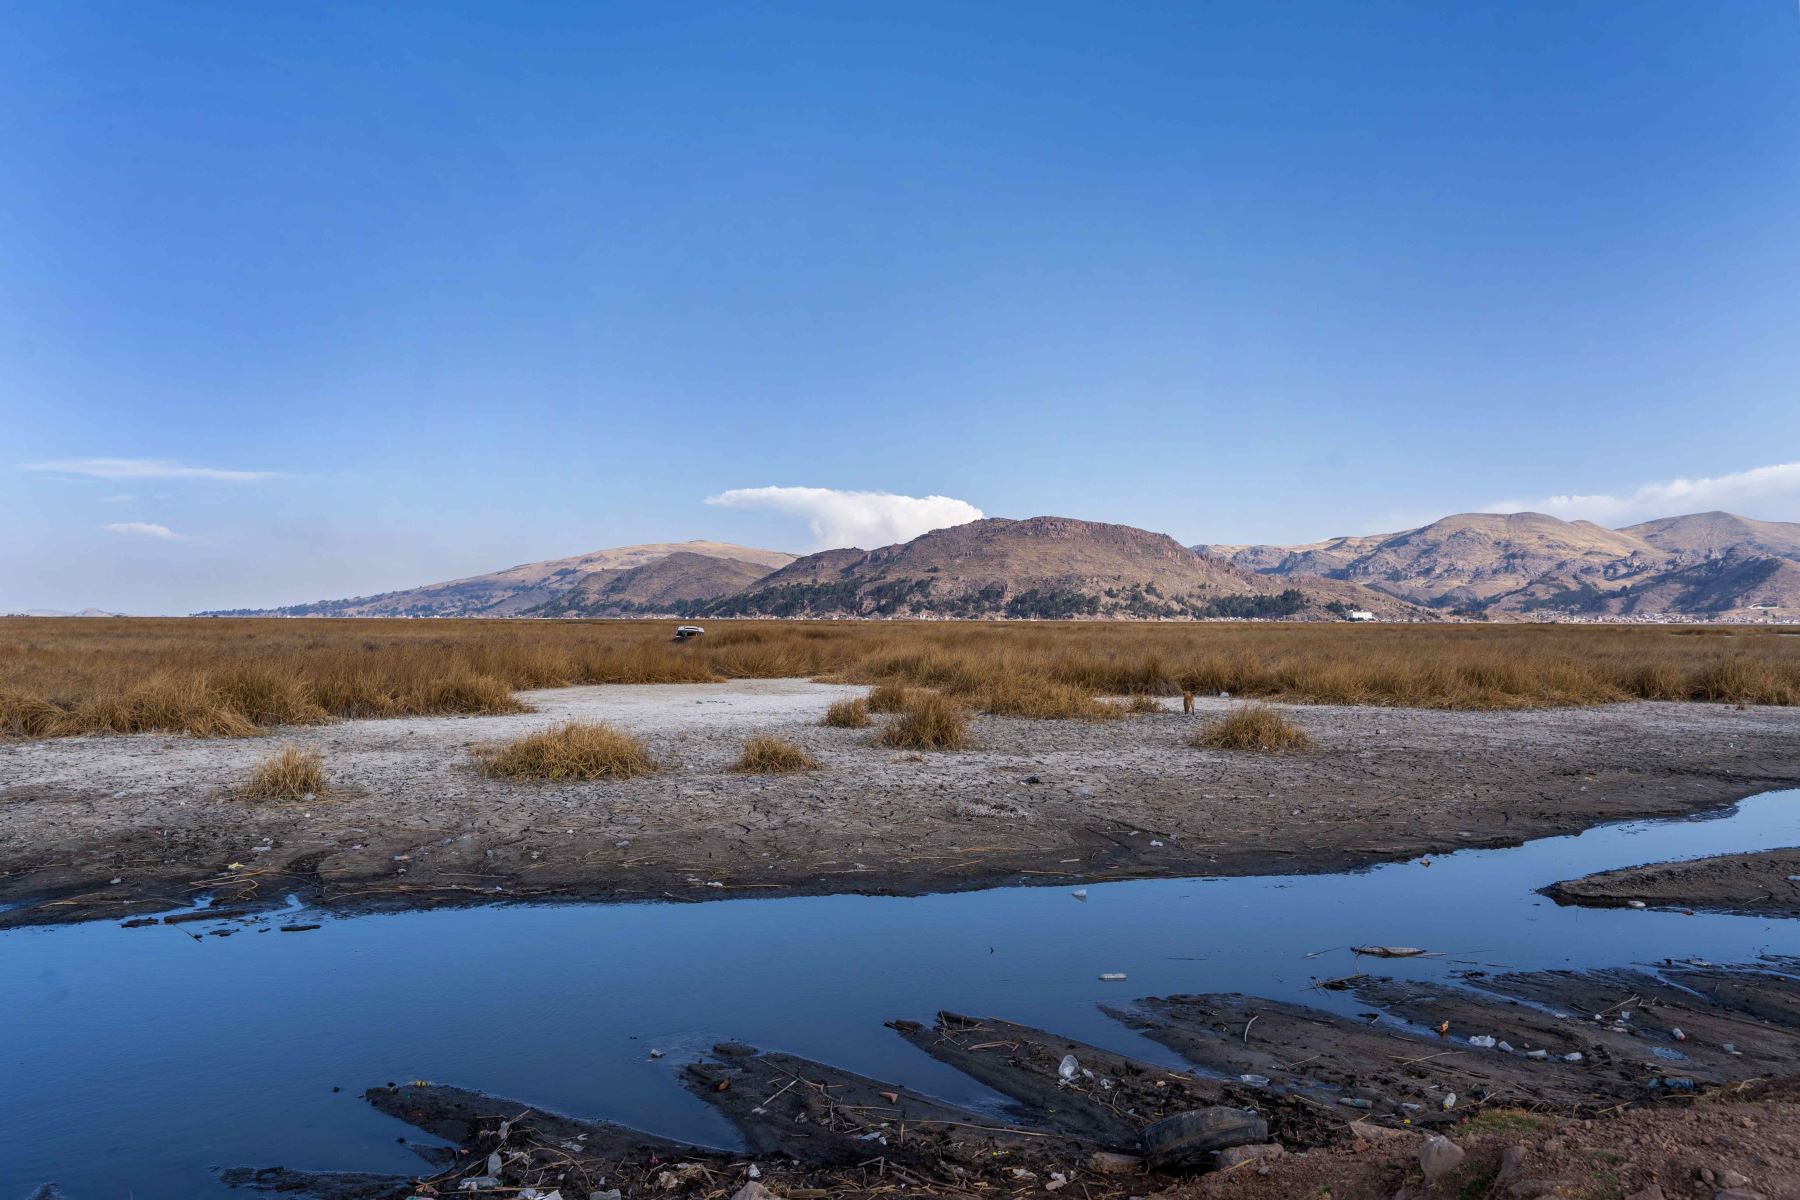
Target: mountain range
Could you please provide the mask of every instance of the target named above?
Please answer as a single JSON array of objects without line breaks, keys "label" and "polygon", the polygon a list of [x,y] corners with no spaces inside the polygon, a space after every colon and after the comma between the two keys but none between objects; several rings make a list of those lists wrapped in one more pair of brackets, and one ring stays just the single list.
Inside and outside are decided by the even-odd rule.
[{"label": "mountain range", "polygon": [[[619,610],[605,615],[628,615],[637,605],[683,608],[687,602],[720,596],[795,560],[795,554],[695,539],[678,543],[650,543],[596,551],[581,555],[513,566],[500,571],[400,591],[265,610],[222,610],[201,615],[480,617],[535,615],[587,615],[553,607],[573,595],[592,598],[592,607],[610,606]],[[715,564],[725,564],[725,574],[717,573]]]},{"label": "mountain range", "polygon": [[1800,524],[1759,521],[1721,511],[1654,520],[1614,530],[1586,521],[1569,522],[1539,513],[1454,515],[1418,528],[1388,534],[1342,537],[1301,545],[1199,545],[1196,552],[1275,578],[1321,577],[1359,584],[1418,605],[1462,615],[1533,618],[1762,615],[1772,619],[1800,617]]},{"label": "mountain range", "polygon": [[1461,514],[1399,533],[1343,537],[1294,546],[1204,544],[1187,548],[1163,533],[1049,515],[1023,520],[991,518],[929,532],[909,541],[875,549],[832,549],[805,556],[705,541],[624,546],[381,595],[215,615],[359,616],[1237,619],[1337,619],[1362,610],[1384,620],[1499,619],[1800,619],[1800,524],[1767,522],[1716,512],[1661,519],[1615,530],[1535,513]]}]

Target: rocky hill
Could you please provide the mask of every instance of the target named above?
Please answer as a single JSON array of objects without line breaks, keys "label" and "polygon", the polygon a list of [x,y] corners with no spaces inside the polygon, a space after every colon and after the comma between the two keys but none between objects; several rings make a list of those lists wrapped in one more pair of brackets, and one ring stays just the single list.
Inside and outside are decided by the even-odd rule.
[{"label": "rocky hill", "polygon": [[679,551],[627,570],[594,572],[572,589],[521,614],[528,616],[586,617],[685,616],[722,597],[742,592],[770,574],[770,568],[762,564]]},{"label": "rocky hill", "polygon": [[1315,575],[1355,583],[1419,604],[1466,614],[1541,618],[1562,616],[1607,617],[1669,615],[1754,618],[1800,618],[1800,524],[1767,522],[1716,512],[1661,519],[1613,531],[1587,521],[1566,522],[1543,514],[1462,514],[1399,533],[1341,538],[1295,546],[1197,545],[1198,552],[1276,578]]},{"label": "rocky hill", "polygon": [[1389,619],[1421,615],[1414,606],[1343,581],[1297,578],[1275,580],[1230,563],[1197,555],[1168,536],[1130,527],[1054,517],[987,519],[927,533],[910,541],[873,550],[831,550],[804,557],[756,582],[748,589],[696,609],[698,615],[805,617],[1077,618],[1333,618],[1352,608],[1368,608]]},{"label": "rocky hill", "polygon": [[1710,554],[1721,555],[1735,550],[1800,562],[1800,523],[1759,521],[1720,511],[1654,520],[1625,528],[1621,532],[1637,537],[1661,550],[1689,557],[1703,557]]},{"label": "rocky hill", "polygon": [[[577,556],[519,565],[497,572],[371,596],[322,601],[271,610],[231,610],[201,615],[471,617],[516,616],[546,605],[592,581],[599,587],[632,571],[677,555],[730,561],[742,569],[759,569],[762,574],[792,562],[795,556],[782,552],[698,540],[678,543],[651,543],[601,550]],[[622,596],[635,585],[626,583]]]}]

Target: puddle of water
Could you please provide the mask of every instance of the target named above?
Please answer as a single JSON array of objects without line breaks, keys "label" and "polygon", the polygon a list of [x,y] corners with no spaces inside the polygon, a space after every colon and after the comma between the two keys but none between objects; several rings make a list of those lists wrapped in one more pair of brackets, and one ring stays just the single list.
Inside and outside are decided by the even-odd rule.
[{"label": "puddle of water", "polygon": [[[124,930],[110,923],[0,933],[0,1200],[56,1179],[72,1199],[242,1196],[217,1184],[217,1167],[240,1165],[415,1173],[421,1161],[395,1140],[417,1132],[367,1108],[360,1091],[391,1080],[434,1079],[717,1146],[736,1144],[732,1130],[678,1085],[680,1061],[727,1037],[805,1055],[965,1103],[992,1108],[999,1099],[881,1028],[890,1017],[928,1018],[940,1008],[1006,1017],[1169,1064],[1171,1055],[1100,1014],[1096,1004],[1178,992],[1233,991],[1352,1008],[1354,1000],[1309,989],[1310,981],[1355,971],[1349,944],[1412,945],[1449,953],[1435,959],[1361,961],[1368,970],[1426,978],[1469,967],[1519,969],[1615,965],[1694,956],[1724,963],[1800,951],[1800,921],[1559,907],[1533,891],[1555,880],[1636,863],[1800,844],[1800,790],[1762,795],[1712,819],[1629,823],[1498,851],[1471,851],[1344,875],[1093,883],[1084,904],[1066,888],[1013,888],[914,898],[825,897],[676,904],[520,906],[323,920],[319,931],[205,936],[206,924]],[[1101,983],[1101,972],[1126,972],[1126,983]]]}]

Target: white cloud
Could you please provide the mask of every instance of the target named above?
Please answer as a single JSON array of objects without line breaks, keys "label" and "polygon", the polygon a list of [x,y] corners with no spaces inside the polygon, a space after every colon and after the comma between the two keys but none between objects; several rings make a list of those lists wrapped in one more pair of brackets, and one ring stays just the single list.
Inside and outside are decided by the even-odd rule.
[{"label": "white cloud", "polygon": [[71,474],[110,480],[137,479],[197,479],[230,482],[255,482],[279,477],[280,473],[267,471],[241,470],[191,466],[167,459],[92,457],[54,460],[20,465],[19,470]]},{"label": "white cloud", "polygon": [[1588,519],[1604,525],[1621,525],[1649,519],[1722,509],[1761,519],[1800,519],[1800,461],[1758,467],[1715,477],[1683,478],[1646,484],[1625,495],[1558,495],[1531,501],[1504,501],[1483,508],[1488,512],[1538,511],[1567,519]]},{"label": "white cloud", "polygon": [[110,532],[123,535],[148,537],[163,540],[182,540],[182,535],[176,533],[164,525],[144,522],[119,522],[106,524],[103,528]]},{"label": "white cloud", "polygon": [[941,496],[916,497],[877,492],[847,491],[825,488],[772,486],[729,490],[706,499],[707,504],[737,508],[764,508],[807,519],[817,549],[849,547],[872,548],[908,540],[931,530],[963,524],[984,518],[981,510],[963,500]]}]

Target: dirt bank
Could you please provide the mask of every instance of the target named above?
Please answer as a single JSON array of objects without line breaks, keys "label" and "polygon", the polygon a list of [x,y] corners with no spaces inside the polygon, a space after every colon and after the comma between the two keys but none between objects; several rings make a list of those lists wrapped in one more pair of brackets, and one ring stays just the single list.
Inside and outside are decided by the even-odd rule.
[{"label": "dirt bank", "polygon": [[1544,888],[1544,893],[1561,903],[1599,907],[1638,905],[1785,917],[1800,917],[1800,847],[1752,853],[1716,856],[1690,861],[1653,864],[1597,873]]},{"label": "dirt bank", "polygon": [[[1224,713],[1227,701],[1202,700],[1197,718],[1174,711],[1099,724],[978,717],[974,751],[921,755],[874,746],[870,731],[819,727],[825,706],[860,689],[780,679],[713,685],[614,685],[525,693],[533,714],[353,721],[246,740],[204,740],[155,734],[0,743],[0,905],[0,925],[135,915],[181,905],[208,891],[223,905],[268,903],[290,894],[343,909],[529,897],[688,898],[788,892],[927,892],[1023,881],[1330,870],[1470,846],[1502,845],[1615,819],[1684,813],[1800,782],[1800,709],[1653,703],[1524,712],[1458,712],[1324,706],[1287,709],[1317,744],[1312,752],[1278,757],[1196,750],[1185,743],[1198,722]],[[469,748],[571,720],[610,720],[643,736],[666,768],[648,777],[608,784],[524,785],[484,778],[470,766]],[[338,795],[301,804],[267,804],[235,799],[230,789],[284,740],[322,751]],[[750,778],[728,771],[747,735],[790,736],[824,761],[821,772]]]}]

